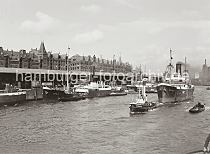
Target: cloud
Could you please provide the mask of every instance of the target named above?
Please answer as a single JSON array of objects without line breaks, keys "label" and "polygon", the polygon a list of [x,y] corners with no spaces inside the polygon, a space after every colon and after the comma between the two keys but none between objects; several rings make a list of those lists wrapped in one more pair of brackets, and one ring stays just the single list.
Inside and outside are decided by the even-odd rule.
[{"label": "cloud", "polygon": [[[183,60],[186,55],[189,61],[193,63],[198,66],[203,58],[209,56],[208,52],[210,48],[210,29],[208,28],[210,25],[210,21],[206,20],[169,20],[158,20],[151,18],[141,18],[141,19],[130,21],[132,22],[123,22],[118,24],[102,25],[98,26],[106,35],[107,41],[106,39],[102,42],[108,42],[109,46],[106,48],[113,48],[120,47],[120,49],[124,54],[126,58],[136,64],[143,63],[149,65],[152,70],[165,69],[165,67],[168,63],[168,52],[171,47],[175,51],[174,56],[174,62],[179,60]],[[197,49],[200,45],[201,49]]]},{"label": "cloud", "polygon": [[81,6],[80,10],[81,9],[83,11],[94,13],[96,13],[100,11],[101,9],[101,7],[100,6],[95,4],[90,4],[92,5],[85,5]]},{"label": "cloud", "polygon": [[26,20],[21,23],[20,29],[23,31],[35,33],[39,33],[48,32],[52,31],[54,27],[55,28],[58,24],[58,20],[42,12],[36,12],[35,17],[36,15],[37,20],[36,21],[30,20]]},{"label": "cloud", "polygon": [[89,43],[101,40],[101,38],[102,40],[104,36],[103,32],[102,32],[98,30],[94,30],[94,31],[83,33],[78,34],[74,37],[74,41],[78,43]]},{"label": "cloud", "polygon": [[115,1],[124,6],[126,6],[132,8],[136,8],[136,6],[131,3],[133,1],[125,0],[115,0]]}]

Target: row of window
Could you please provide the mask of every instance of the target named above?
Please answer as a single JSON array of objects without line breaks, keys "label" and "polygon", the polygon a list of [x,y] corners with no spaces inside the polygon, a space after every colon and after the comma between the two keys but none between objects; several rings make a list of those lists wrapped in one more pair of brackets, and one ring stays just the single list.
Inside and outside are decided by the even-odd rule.
[{"label": "row of window", "polygon": [[[0,57],[0,67],[4,67],[19,68],[24,68],[37,69],[41,69],[60,70],[67,70],[66,61],[50,60],[44,60],[40,62],[39,60],[33,60],[25,59],[25,58],[18,61],[18,60],[7,59],[3,58],[2,60]],[[92,63],[87,64],[83,64],[79,62],[75,63],[71,63],[69,64],[70,68],[68,69],[75,71],[73,70],[82,71],[92,71],[93,69],[92,70],[93,65],[90,64]],[[95,71],[100,72],[98,71],[111,72],[113,71],[113,65],[109,65],[105,64],[104,65],[100,64],[99,65],[95,65]],[[118,72],[127,72],[132,71],[130,70],[132,69],[121,66],[115,66],[115,71]]]}]

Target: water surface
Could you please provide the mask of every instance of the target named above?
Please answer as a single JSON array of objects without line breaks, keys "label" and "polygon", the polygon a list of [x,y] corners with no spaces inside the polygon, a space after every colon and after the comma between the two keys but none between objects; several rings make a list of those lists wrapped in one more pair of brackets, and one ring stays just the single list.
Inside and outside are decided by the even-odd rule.
[{"label": "water surface", "polygon": [[[167,154],[171,153],[183,154],[192,151],[202,149],[206,137],[210,131],[210,92],[203,87],[196,87],[195,92],[195,97],[194,101],[185,102],[181,104],[173,105],[165,105],[145,114],[140,115],[130,116],[129,111],[129,104],[135,97],[135,95],[131,95],[115,97],[97,98],[75,102],[47,102],[43,101],[35,102],[31,102],[15,106],[0,107],[0,153],[19,154],[29,153],[36,154],[55,154],[59,153],[82,154],[108,154],[112,153],[121,154]],[[191,114],[187,111],[198,101],[204,102],[207,106],[207,110],[198,114]],[[157,94],[149,94],[148,100],[157,101]]]}]

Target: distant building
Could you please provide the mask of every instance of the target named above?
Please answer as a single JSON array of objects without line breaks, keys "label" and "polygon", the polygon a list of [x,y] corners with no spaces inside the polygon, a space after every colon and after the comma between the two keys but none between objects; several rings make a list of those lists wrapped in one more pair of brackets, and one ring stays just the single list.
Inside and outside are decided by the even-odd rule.
[{"label": "distant building", "polygon": [[94,55],[92,58],[89,54],[89,56],[81,56],[77,54],[70,58],[70,70],[73,71],[94,72],[92,71],[99,72],[109,72],[111,73],[115,71],[117,73],[127,73],[132,71],[132,67],[131,65],[127,63],[123,63],[115,60],[107,60],[98,58]]},{"label": "distant building", "polygon": [[123,73],[127,73],[132,71],[132,66],[128,63],[123,63],[120,57],[119,61],[116,61],[116,59],[110,60],[106,60],[101,58],[97,58],[95,55],[91,57],[90,55],[88,56],[81,56],[77,54],[73,56],[70,58],[68,58],[66,54],[64,54],[48,52],[47,51],[45,47],[44,42],[41,42],[40,48],[31,49],[28,53],[24,50],[17,51],[9,50],[4,50],[1,46],[0,49],[0,67],[17,68],[41,69],[56,70],[67,70],[67,63],[69,59],[69,69],[71,71],[94,72],[92,71],[99,72],[114,72],[119,73],[119,72]]},{"label": "distant building", "polygon": [[[31,52],[30,50],[29,55],[32,60],[32,64],[31,68],[37,68],[44,69],[48,69],[48,56],[47,52],[45,48],[44,42],[41,42],[41,44],[39,50],[37,48],[35,49],[31,49]],[[38,64],[39,62],[39,66]]]},{"label": "distant building", "polygon": [[201,82],[202,85],[210,85],[210,67],[207,66],[206,60],[205,58],[205,62],[202,68],[200,75],[199,75]]}]

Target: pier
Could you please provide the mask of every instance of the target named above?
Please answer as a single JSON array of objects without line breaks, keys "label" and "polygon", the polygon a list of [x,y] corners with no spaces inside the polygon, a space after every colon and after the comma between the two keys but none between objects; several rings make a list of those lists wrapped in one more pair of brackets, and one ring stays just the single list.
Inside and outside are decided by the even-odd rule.
[{"label": "pier", "polygon": [[[28,89],[26,88],[31,88],[31,82],[34,81],[40,81],[41,83],[46,82],[51,82],[56,85],[57,84],[61,84],[66,85],[66,78],[67,72],[63,70],[56,70],[36,69],[15,68],[10,68],[0,67],[0,82],[1,80],[0,87],[4,86],[3,85],[3,84],[8,83],[18,86],[18,87]],[[108,82],[114,81],[118,84],[123,84],[122,81],[126,82],[132,79],[132,74],[130,73],[118,73],[112,72],[114,73],[104,72],[96,72],[93,74],[89,72],[81,71],[69,71],[68,75],[70,76],[70,82],[75,83],[75,84],[81,82],[81,81],[90,79],[96,81],[110,81]]]}]

